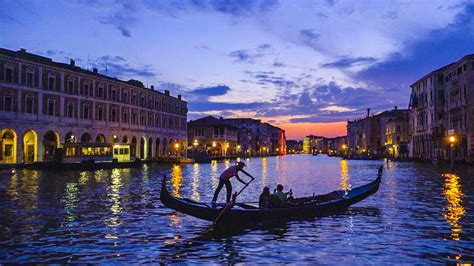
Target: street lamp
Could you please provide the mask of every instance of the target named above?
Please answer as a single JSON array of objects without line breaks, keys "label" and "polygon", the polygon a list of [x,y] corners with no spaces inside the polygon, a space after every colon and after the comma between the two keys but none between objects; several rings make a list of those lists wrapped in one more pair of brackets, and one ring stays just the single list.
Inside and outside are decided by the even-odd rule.
[{"label": "street lamp", "polygon": [[193,143],[193,146],[197,147],[198,145],[198,141],[196,138]]},{"label": "street lamp", "polygon": [[450,146],[450,162],[451,168],[454,168],[454,147],[457,140],[455,135],[450,135],[448,139]]},{"label": "street lamp", "polygon": [[179,146],[180,148],[179,142],[177,142],[175,143],[176,155],[176,159],[178,163],[179,161]]}]

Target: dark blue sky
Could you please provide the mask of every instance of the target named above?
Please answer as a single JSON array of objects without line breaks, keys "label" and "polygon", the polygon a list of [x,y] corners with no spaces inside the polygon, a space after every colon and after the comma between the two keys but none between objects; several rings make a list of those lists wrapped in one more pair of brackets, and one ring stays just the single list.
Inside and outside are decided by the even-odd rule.
[{"label": "dark blue sky", "polygon": [[98,67],[102,73],[124,79],[138,79],[161,90],[170,89],[173,94],[182,94],[189,101],[190,119],[206,115],[242,116],[259,117],[277,124],[294,125],[286,130],[296,132],[299,124],[307,124],[339,122],[363,116],[367,107],[379,111],[397,106],[407,108],[410,91],[409,85],[420,77],[467,54],[474,53],[474,9],[472,1],[338,1],[220,0],[156,1],[148,0],[126,1],[117,0],[23,1],[0,0],[0,47],[16,50],[22,48],[66,63],[72,57],[79,66],[86,68]]}]

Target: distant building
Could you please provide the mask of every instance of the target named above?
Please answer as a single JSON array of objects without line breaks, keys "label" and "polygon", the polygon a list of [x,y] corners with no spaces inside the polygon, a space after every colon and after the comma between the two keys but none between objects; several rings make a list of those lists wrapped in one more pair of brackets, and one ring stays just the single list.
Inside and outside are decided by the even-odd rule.
[{"label": "distant building", "polygon": [[[76,66],[74,60],[67,64],[55,62],[49,58],[26,52],[25,50],[15,51],[0,48],[0,163],[26,163],[50,161],[57,157],[65,143],[100,143],[103,147],[121,144],[130,144],[132,155],[142,159],[165,157],[186,151],[186,135],[187,103],[179,97],[171,97],[169,91],[159,92],[152,87],[147,89],[140,81],[134,80],[124,81],[101,74],[95,69],[91,71]],[[74,148],[74,152],[81,153],[82,151]]]},{"label": "distant building", "polygon": [[268,123],[262,123],[261,120],[249,118],[229,118],[224,120],[225,122],[238,128],[238,141],[244,151],[250,156],[267,155],[281,155],[286,153],[286,135],[284,130]]},{"label": "distant building", "polygon": [[[260,120],[248,118],[240,118],[218,119],[210,116],[188,122],[188,142],[202,149],[202,143],[212,144],[214,142],[217,144],[221,143],[223,147],[228,146],[228,151],[224,152],[224,150],[219,149],[218,153],[222,155],[229,155],[244,154],[248,156],[273,155],[285,154],[286,150],[286,140],[285,131],[268,123],[262,123]],[[218,130],[215,128],[221,128],[225,134],[232,134],[230,135],[225,135],[220,139],[216,139],[216,134],[205,134],[206,130]],[[199,133],[196,129],[200,129]],[[197,146],[193,144],[197,142]],[[208,145],[206,149],[210,147]]]},{"label": "distant building", "polygon": [[227,123],[223,119],[219,119],[212,116],[209,116],[188,122],[188,142],[191,150],[190,157],[193,153],[198,152],[205,153],[211,156],[232,156],[241,152],[241,148],[238,144],[238,138],[237,136],[238,128]]},{"label": "distant building", "polygon": [[322,142],[324,138],[325,137],[313,135],[308,135],[310,136],[306,136],[303,140],[303,153],[309,154],[311,153],[315,153],[319,152],[320,149],[322,149]]},{"label": "distant building", "polygon": [[303,152],[303,141],[291,140],[287,140],[286,143],[286,151],[288,154],[292,154],[299,153]]},{"label": "distant building", "polygon": [[[348,134],[347,139],[349,148],[348,153],[359,156],[371,156],[386,157],[394,148],[397,149],[397,157],[402,156],[406,157],[408,138],[408,110],[395,107],[393,110],[385,111],[375,115],[370,116],[370,109],[368,109],[367,117],[360,119],[348,122],[347,129]],[[391,129],[395,126],[395,129]]]}]

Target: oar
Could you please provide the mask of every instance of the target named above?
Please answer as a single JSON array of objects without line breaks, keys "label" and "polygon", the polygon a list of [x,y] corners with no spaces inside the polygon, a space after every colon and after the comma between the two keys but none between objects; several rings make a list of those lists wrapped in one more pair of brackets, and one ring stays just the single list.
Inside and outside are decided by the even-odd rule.
[{"label": "oar", "polygon": [[212,227],[216,227],[215,226],[222,216],[228,209],[232,208],[236,201],[237,196],[241,194],[246,187],[248,187],[248,186],[255,178],[251,179],[238,193],[234,193],[233,197],[232,195],[232,200],[228,203],[218,216],[217,216],[212,225]]}]

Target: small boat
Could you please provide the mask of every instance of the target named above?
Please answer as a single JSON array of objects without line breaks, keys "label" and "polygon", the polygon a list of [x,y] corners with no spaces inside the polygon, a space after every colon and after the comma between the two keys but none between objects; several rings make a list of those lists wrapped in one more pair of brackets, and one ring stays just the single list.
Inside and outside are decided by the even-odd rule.
[{"label": "small boat", "polygon": [[[344,212],[348,207],[361,201],[377,192],[381,181],[383,166],[380,166],[377,178],[373,181],[365,185],[348,190],[338,190],[327,194],[300,198],[295,198],[289,206],[278,208],[270,208],[262,209],[252,205],[244,203],[236,203],[232,208],[225,211],[219,220],[218,225],[222,225],[237,224],[241,225],[248,224],[256,224],[268,221],[290,220],[314,217],[319,217],[332,215],[338,213]],[[215,221],[225,207],[225,203],[213,208],[208,204],[184,198],[178,198],[171,195],[167,188],[166,183],[167,178],[165,177],[162,182],[162,186],[160,195],[162,203],[167,207],[188,215],[208,221]]]}]

